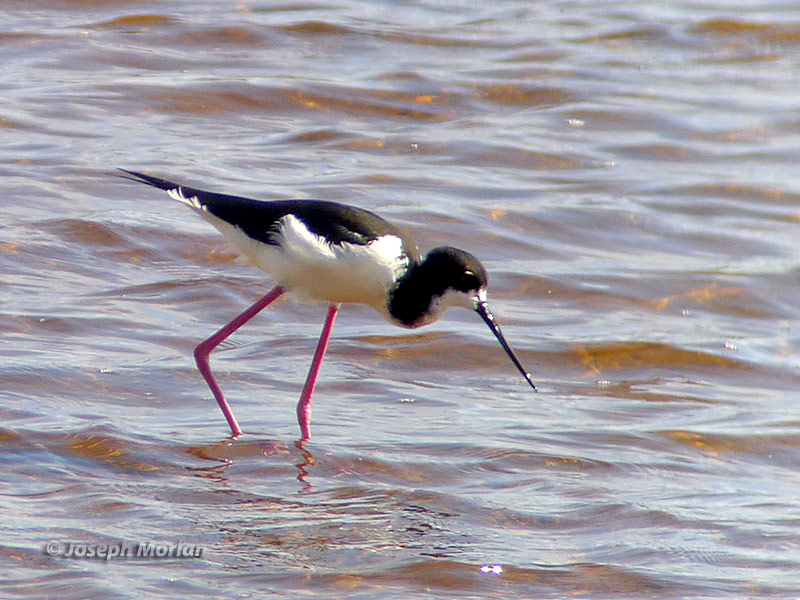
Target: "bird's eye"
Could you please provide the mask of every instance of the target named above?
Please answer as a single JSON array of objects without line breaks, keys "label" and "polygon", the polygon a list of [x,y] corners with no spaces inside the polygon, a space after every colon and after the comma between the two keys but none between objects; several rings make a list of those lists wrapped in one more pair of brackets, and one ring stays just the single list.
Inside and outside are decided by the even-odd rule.
[{"label": "bird's eye", "polygon": [[479,282],[476,276],[471,272],[465,272],[460,279],[458,289],[465,292],[478,289],[480,286]]}]

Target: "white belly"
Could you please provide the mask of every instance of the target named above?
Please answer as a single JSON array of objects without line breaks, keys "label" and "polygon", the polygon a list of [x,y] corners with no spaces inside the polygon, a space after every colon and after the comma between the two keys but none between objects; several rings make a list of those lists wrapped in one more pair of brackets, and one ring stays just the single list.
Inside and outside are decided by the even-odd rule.
[{"label": "white belly", "polygon": [[393,235],[385,235],[365,245],[345,243],[338,245],[328,244],[320,237],[309,231],[299,219],[289,215],[280,220],[274,234],[276,245],[270,245],[251,239],[240,230],[204,211],[203,216],[212,224],[252,263],[275,277],[276,283],[295,295],[305,299],[319,300],[331,303],[360,303],[372,306],[386,316],[387,293],[397,278],[409,265],[409,259],[403,252],[402,239]]}]

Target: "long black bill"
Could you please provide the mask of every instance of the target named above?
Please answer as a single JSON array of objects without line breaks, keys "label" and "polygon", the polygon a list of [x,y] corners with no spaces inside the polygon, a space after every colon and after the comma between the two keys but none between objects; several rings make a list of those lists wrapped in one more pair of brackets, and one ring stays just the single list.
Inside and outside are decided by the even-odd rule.
[{"label": "long black bill", "polygon": [[522,374],[535,392],[536,388],[532,381],[530,373],[526,371],[513,351],[505,339],[493,315],[490,311],[486,302],[479,302],[476,307],[476,311],[486,323],[494,334],[514,364]]}]

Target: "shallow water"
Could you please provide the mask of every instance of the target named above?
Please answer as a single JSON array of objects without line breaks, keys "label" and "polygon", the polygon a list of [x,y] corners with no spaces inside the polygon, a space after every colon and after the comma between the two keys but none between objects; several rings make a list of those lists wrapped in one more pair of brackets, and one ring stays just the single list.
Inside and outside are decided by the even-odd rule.
[{"label": "shallow water", "polygon": [[[37,598],[241,598],[311,594],[329,598],[797,597],[800,593],[800,395],[799,386],[800,182],[796,169],[799,141],[800,10],[792,3],[650,2],[321,2],[25,2],[3,4],[0,137],[3,207],[0,225],[0,451],[1,461],[0,596]],[[340,313],[315,397],[311,442],[298,446],[294,409],[326,307],[281,300],[236,334],[212,356],[212,364],[246,434],[234,442],[191,357],[193,347],[270,288],[268,278],[237,258],[213,228],[161,192],[119,179],[114,167],[137,169],[210,189],[269,198],[312,197],[349,202],[375,211],[406,228],[425,250],[442,243],[463,247],[481,258],[491,273],[490,306],[541,391],[533,395],[476,315],[455,309],[429,328],[406,332],[383,322],[368,308],[347,305]],[[47,556],[48,544],[182,544],[202,549],[202,556],[98,559]]]}]

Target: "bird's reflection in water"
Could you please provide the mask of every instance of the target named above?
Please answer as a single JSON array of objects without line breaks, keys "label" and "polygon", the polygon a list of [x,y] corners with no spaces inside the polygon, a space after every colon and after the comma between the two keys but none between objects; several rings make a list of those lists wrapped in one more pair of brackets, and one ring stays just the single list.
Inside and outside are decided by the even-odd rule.
[{"label": "bird's reflection in water", "polygon": [[[245,441],[239,436],[230,436],[218,442],[207,445],[190,447],[186,452],[198,458],[215,463],[209,466],[194,467],[186,466],[187,470],[194,472],[201,476],[225,479],[223,473],[238,459],[252,458],[258,455],[271,457],[280,456],[289,456],[294,453],[286,442],[272,440],[257,440]],[[308,468],[315,465],[315,457],[305,446],[305,440],[300,439],[294,442],[294,446],[300,453],[300,461],[294,465],[298,469],[297,480],[304,484],[304,490],[309,490],[315,486],[306,480],[309,474]]]},{"label": "bird's reflection in water", "polygon": [[303,482],[305,491],[312,489],[314,485],[307,481],[308,471],[307,469],[315,464],[315,459],[312,453],[305,448],[305,440],[300,439],[295,442],[295,447],[300,451],[302,458],[301,462],[300,462],[295,465],[299,472],[297,476],[298,481]]}]

